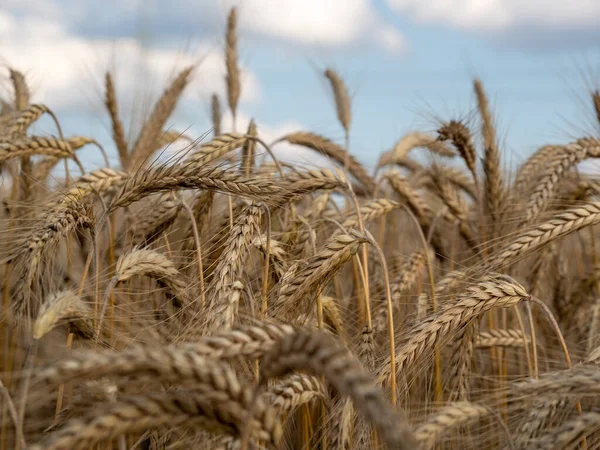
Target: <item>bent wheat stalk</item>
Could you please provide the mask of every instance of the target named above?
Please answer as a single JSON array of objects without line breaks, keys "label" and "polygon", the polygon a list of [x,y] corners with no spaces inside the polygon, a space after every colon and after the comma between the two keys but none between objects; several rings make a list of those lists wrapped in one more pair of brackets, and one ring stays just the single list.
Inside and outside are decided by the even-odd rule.
[{"label": "bent wheat stalk", "polygon": [[402,412],[389,405],[380,389],[375,385],[370,375],[346,347],[332,337],[316,330],[303,330],[282,339],[264,358],[261,367],[261,378],[264,382],[269,379],[282,376],[296,370],[307,371],[317,374],[322,374],[327,382],[340,393],[351,398],[356,409],[379,430],[382,438],[389,448],[401,450],[414,448],[415,440]]}]

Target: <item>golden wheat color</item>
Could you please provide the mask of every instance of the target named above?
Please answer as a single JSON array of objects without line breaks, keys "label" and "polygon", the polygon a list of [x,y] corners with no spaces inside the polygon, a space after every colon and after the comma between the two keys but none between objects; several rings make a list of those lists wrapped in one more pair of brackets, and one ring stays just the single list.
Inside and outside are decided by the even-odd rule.
[{"label": "golden wheat color", "polygon": [[[437,126],[437,134],[413,128],[381,153],[375,136],[369,143],[371,161],[362,161],[350,147],[350,132],[361,125],[348,85],[336,70],[322,69],[344,137],[299,130],[269,139],[259,115],[241,124],[242,71],[238,52],[249,10],[232,8],[225,22],[224,92],[214,92],[203,114],[210,112],[211,138],[197,141],[190,128],[171,127],[173,114],[187,86],[202,73],[193,64],[176,73],[133,137],[125,125],[123,94],[116,71],[104,73],[102,100],[118,165],[112,165],[94,136],[64,136],[52,105],[37,103],[24,68],[8,68],[0,121],[0,157],[2,192],[0,355],[0,449],[176,450],[247,449],[393,450],[416,449],[599,449],[600,445],[600,267],[597,233],[600,223],[599,182],[579,170],[579,162],[600,157],[600,141],[595,135],[576,138],[566,145],[543,145],[517,168],[499,139],[492,102],[481,80],[473,80],[478,126],[455,117]],[[285,160],[279,150],[288,144],[310,156],[317,152],[329,159],[329,167],[300,167]],[[105,157],[105,165],[86,173],[90,146],[96,146]],[[30,132],[44,114],[53,119],[55,136]],[[600,120],[600,96],[596,90],[590,97],[595,119]],[[72,161],[79,165],[82,175],[54,170]],[[232,127],[223,112],[220,98],[233,116]]]}]

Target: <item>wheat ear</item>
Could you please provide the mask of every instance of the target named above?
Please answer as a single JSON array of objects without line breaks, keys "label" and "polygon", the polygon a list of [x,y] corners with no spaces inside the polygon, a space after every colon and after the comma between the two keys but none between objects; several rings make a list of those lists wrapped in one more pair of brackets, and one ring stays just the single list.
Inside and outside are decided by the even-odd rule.
[{"label": "wheat ear", "polygon": [[226,71],[226,78],[227,96],[228,104],[232,114],[233,122],[233,130],[235,133],[237,113],[237,107],[241,92],[240,70],[238,64],[237,35],[237,8],[233,7],[230,11],[227,20],[225,57]]},{"label": "wheat ear", "polygon": [[189,82],[194,66],[189,66],[181,71],[164,92],[155,105],[153,110],[139,134],[136,141],[133,146],[129,158],[129,166],[134,168],[138,167],[144,163],[151,157],[164,126],[166,122],[172,114],[183,91]]},{"label": "wheat ear", "polygon": [[[161,427],[165,425],[187,427],[236,436],[247,426],[254,438],[265,441],[268,448],[275,449],[282,435],[282,431],[274,410],[268,407],[261,399],[254,396],[254,388],[243,384],[232,372],[226,374],[214,369],[208,379],[200,381],[198,387],[202,393],[190,392],[151,394],[135,397],[125,397],[83,419],[74,419],[61,429],[53,434],[43,445],[30,447],[36,450],[72,450],[85,449],[97,443],[111,440],[123,434]],[[250,406],[253,411],[253,418],[250,424],[245,423]]]},{"label": "wheat ear", "polygon": [[74,291],[62,291],[50,295],[41,305],[36,319],[33,326],[33,335],[34,339],[39,339],[53,329],[62,321],[68,321],[70,325],[80,333],[87,336],[92,336],[93,332],[92,313],[91,309]]},{"label": "wheat ear", "polygon": [[185,278],[177,269],[174,263],[164,255],[153,250],[134,248],[129,252],[121,256],[117,262],[115,268],[115,274],[108,287],[106,288],[96,328],[96,336],[98,336],[102,328],[102,322],[108,306],[108,301],[113,287],[119,283],[126,281],[135,276],[146,276],[156,280],[158,284],[165,287],[171,295],[173,304],[178,309],[190,304],[191,301],[188,292],[188,282]]},{"label": "wheat ear", "polygon": [[242,150],[241,161],[241,165],[240,169],[244,176],[249,177],[253,173],[255,161],[256,146],[256,142],[255,138],[257,137],[257,128],[254,120],[252,119],[249,124],[248,129],[246,134],[252,138],[247,140],[244,144]]},{"label": "wheat ear", "polygon": [[[456,303],[431,316],[417,325],[407,334],[404,345],[400,347],[396,357],[398,373],[416,365],[426,353],[432,351],[435,346],[446,342],[452,333],[456,333],[475,319],[493,308],[508,308],[529,297],[525,289],[509,277],[499,276],[481,282],[470,287],[461,295]],[[379,378],[381,382],[388,381],[390,376],[389,369],[389,360],[382,367]]]},{"label": "wheat ear", "polygon": [[295,133],[286,135],[279,139],[281,141],[286,141],[291,144],[303,146],[312,149],[325,155],[332,159],[337,163],[343,166],[347,161],[349,173],[360,182],[369,194],[374,194],[376,187],[375,182],[360,162],[342,148],[330,140],[322,136],[313,133],[305,132],[297,132]]},{"label": "wheat ear", "polygon": [[476,167],[477,161],[477,156],[475,147],[472,141],[471,134],[469,130],[462,122],[451,120],[438,129],[439,139],[443,141],[450,140],[464,160],[474,179],[478,180]]},{"label": "wheat ear", "polygon": [[310,372],[323,375],[326,381],[336,390],[352,399],[355,407],[371,423],[378,429],[388,448],[400,450],[414,448],[415,440],[402,412],[392,407],[385,399],[380,389],[374,384],[371,376],[345,346],[332,337],[316,330],[302,330],[283,339],[264,357],[261,367],[261,377],[264,381],[274,377],[278,377],[297,370]]},{"label": "wheat ear", "polygon": [[219,329],[231,329],[237,313],[239,299],[240,281],[250,245],[260,227],[262,206],[254,203],[247,206],[236,219],[225,244],[225,248],[214,271],[214,280],[207,290],[212,294],[209,298],[208,307],[210,311],[208,329],[213,331]]},{"label": "wheat ear", "polygon": [[474,82],[474,90],[476,95],[479,112],[481,119],[481,128],[483,137],[484,151],[483,167],[485,175],[485,205],[495,227],[497,226],[505,207],[505,192],[501,169],[501,163],[500,154],[496,140],[496,134],[492,115],[490,110],[489,103],[482,84],[477,78]]},{"label": "wheat ear", "polygon": [[30,96],[30,91],[25,78],[24,74],[19,71],[13,69],[9,69],[9,72],[13,87],[14,93],[14,105],[16,110],[20,111],[25,109],[29,106]]},{"label": "wheat ear", "polygon": [[108,71],[105,76],[105,104],[111,120],[112,134],[113,140],[117,148],[118,153],[121,166],[125,168],[128,167],[128,143],[125,134],[124,128],[118,112],[118,104],[116,95],[116,91],[112,75]]},{"label": "wheat ear", "polygon": [[415,430],[415,436],[419,444],[421,449],[426,450],[433,448],[445,434],[450,433],[454,428],[466,425],[479,419],[489,414],[488,409],[483,406],[468,402],[455,402],[447,405],[427,420],[427,422],[419,426]]},{"label": "wheat ear", "polygon": [[398,164],[400,165],[408,161],[407,157],[412,150],[418,148],[424,148],[429,150],[433,153],[446,157],[453,157],[457,154],[452,148],[441,142],[434,137],[420,132],[410,132],[401,137],[395,144],[392,149],[381,154],[377,166],[379,168],[387,165]]},{"label": "wheat ear", "polygon": [[215,137],[221,135],[221,120],[222,122],[221,108],[218,95],[216,93],[211,96],[211,115],[213,131],[213,134]]}]

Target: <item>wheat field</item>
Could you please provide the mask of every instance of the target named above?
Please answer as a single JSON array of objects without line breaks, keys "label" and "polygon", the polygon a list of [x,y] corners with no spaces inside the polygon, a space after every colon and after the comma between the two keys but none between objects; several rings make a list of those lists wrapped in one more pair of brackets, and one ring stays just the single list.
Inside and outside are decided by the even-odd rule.
[{"label": "wheat field", "polygon": [[[600,182],[578,170],[579,162],[600,156],[600,138],[584,136],[567,145],[544,145],[515,170],[508,170],[482,81],[472,82],[478,115],[472,123],[457,119],[440,123],[435,133],[414,131],[400,138],[392,149],[382,152],[373,172],[351,154],[352,103],[342,77],[329,67],[321,73],[330,90],[344,143],[302,129],[266,143],[259,123],[236,120],[241,90],[235,8],[227,15],[224,60],[227,99],[212,97],[213,136],[199,141],[169,127],[170,119],[196,68],[191,65],[176,75],[158,98],[135,140],[127,139],[112,72],[104,74],[104,102],[120,164],[85,173],[86,154],[105,151],[92,136],[65,136],[51,105],[33,104],[23,72],[9,68],[13,97],[3,103],[0,118],[0,161],[3,179],[0,242],[2,289],[0,384],[2,403],[0,449],[153,449],[577,449],[600,448],[600,266],[595,234],[600,222]],[[303,168],[277,159],[277,147],[287,142],[329,159],[327,168]],[[56,135],[34,136],[29,128],[44,115],[54,120]],[[159,163],[155,157],[177,141],[185,147]],[[227,108],[233,116],[233,130],[222,130],[222,113]],[[590,92],[600,124],[600,92]],[[51,175],[64,165],[64,178]]]}]

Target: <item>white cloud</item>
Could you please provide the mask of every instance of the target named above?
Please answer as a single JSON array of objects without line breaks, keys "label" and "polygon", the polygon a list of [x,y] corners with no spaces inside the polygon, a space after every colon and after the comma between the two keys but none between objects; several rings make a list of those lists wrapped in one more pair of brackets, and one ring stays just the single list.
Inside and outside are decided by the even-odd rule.
[{"label": "white cloud", "polygon": [[513,29],[523,29],[529,27],[559,31],[583,27],[591,29],[595,29],[600,18],[600,2],[596,0],[573,0],[569,1],[557,0],[431,0],[426,2],[419,0],[387,0],[388,5],[400,13],[406,14],[418,22],[447,24],[465,30],[486,33],[491,33]]},{"label": "white cloud", "polygon": [[[132,103],[133,94],[151,85],[156,88],[151,94],[155,98],[178,70],[189,64],[200,63],[193,79],[183,95],[189,100],[206,100],[213,91],[221,92],[224,87],[224,69],[222,53],[208,44],[200,45],[193,55],[165,48],[144,49],[136,39],[124,38],[113,41],[105,39],[90,39],[72,35],[63,23],[37,17],[18,17],[0,11],[0,62],[24,72],[34,89],[34,101],[45,103],[57,110],[75,110],[89,103],[90,87],[92,91],[100,89],[99,77],[109,68],[116,67],[119,96],[123,103]],[[251,73],[242,69],[242,101],[253,102],[259,98],[260,91],[256,77]]]},{"label": "white cloud", "polygon": [[[20,0],[8,0],[8,11],[22,11],[30,16],[59,18],[57,11],[62,11],[62,17],[78,34],[105,37],[118,37],[139,32],[141,27],[148,30],[149,39],[157,40],[165,36],[180,38],[202,35],[214,39],[216,34],[221,35],[225,28],[225,21],[228,10],[231,6],[237,6],[239,11],[240,31],[272,42],[315,47],[319,49],[335,49],[352,47],[359,43],[367,43],[395,53],[405,51],[407,46],[401,33],[390,25],[375,9],[371,0],[174,0],[167,2],[160,0],[105,0],[101,2],[83,2],[76,0],[21,0],[32,7],[26,9],[22,5]],[[44,7],[36,8],[37,3],[43,3]]]},{"label": "white cloud", "polygon": [[[369,0],[247,0],[240,8],[240,26],[257,34],[286,40],[293,43],[304,44],[311,44],[335,48],[347,46],[357,43],[367,41],[381,46],[388,51],[399,52],[407,48],[401,33],[378,16]],[[233,4],[238,3],[231,1],[227,3]]]}]

